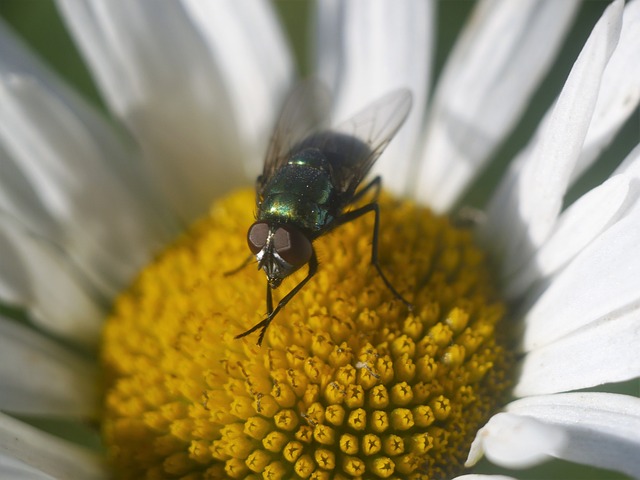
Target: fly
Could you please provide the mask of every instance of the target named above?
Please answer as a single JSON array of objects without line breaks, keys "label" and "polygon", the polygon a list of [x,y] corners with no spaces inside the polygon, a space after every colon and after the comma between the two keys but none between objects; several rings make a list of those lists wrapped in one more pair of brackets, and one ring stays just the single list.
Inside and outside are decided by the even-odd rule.
[{"label": "fly", "polygon": [[[380,214],[377,202],[381,187],[381,178],[377,176],[359,190],[361,182],[404,122],[411,108],[412,98],[408,89],[394,91],[376,101],[347,121],[330,129],[327,123],[329,100],[327,91],[317,81],[306,81],[296,88],[285,103],[269,147],[263,170],[256,183],[256,220],[249,228],[247,238],[249,248],[267,277],[266,294],[267,317],[235,338],[241,338],[261,329],[257,344],[261,345],[267,328],[279,312],[308,282],[318,271],[318,260],[313,245],[314,240],[339,226],[371,212],[375,215],[372,244],[371,261],[388,289],[411,310],[411,305],[390,283],[378,263],[378,235]],[[304,265],[308,265],[308,274],[273,307],[272,291],[286,278]],[[373,190],[373,199],[370,203],[350,210],[366,193]]]}]

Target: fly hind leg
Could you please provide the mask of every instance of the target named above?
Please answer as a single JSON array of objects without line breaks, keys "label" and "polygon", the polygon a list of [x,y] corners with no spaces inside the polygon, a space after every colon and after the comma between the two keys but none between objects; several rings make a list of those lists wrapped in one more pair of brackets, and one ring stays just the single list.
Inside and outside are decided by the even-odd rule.
[{"label": "fly hind leg", "polygon": [[[372,243],[371,264],[375,267],[387,288],[392,292],[394,296],[404,303],[409,310],[413,310],[413,305],[399,293],[387,278],[380,266],[378,260],[378,243],[380,215],[379,206],[377,202],[373,202],[346,213],[339,218],[336,226],[343,224],[356,219],[368,213],[373,211],[375,216]],[[363,193],[372,188],[376,188],[376,199],[379,194],[380,188],[380,177],[377,177],[360,191],[357,196],[362,196]]]},{"label": "fly hind leg", "polygon": [[377,176],[370,181],[370,182],[355,193],[353,197],[349,202],[349,204],[354,204],[358,202],[369,190],[375,189],[372,202],[377,204],[381,189],[381,176]]}]

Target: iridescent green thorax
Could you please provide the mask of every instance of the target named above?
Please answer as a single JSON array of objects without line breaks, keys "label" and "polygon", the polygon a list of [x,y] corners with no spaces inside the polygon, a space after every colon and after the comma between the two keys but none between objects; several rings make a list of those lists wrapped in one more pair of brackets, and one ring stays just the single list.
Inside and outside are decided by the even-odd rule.
[{"label": "iridescent green thorax", "polygon": [[264,190],[264,196],[257,215],[258,219],[276,224],[292,224],[312,234],[322,231],[335,219],[336,192],[331,180],[330,165],[323,155],[316,149],[305,149],[293,155],[287,163],[273,177]]}]

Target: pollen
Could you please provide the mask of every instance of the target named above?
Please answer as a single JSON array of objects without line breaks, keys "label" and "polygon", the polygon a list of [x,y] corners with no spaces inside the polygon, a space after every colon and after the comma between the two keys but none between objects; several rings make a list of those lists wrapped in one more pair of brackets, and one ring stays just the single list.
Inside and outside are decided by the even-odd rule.
[{"label": "pollen", "polygon": [[[314,241],[319,260],[318,274],[274,318],[259,348],[256,333],[240,339],[233,338],[265,318],[266,276],[253,265],[227,276],[247,259],[246,230],[253,220],[254,192],[240,191],[214,204],[208,214],[146,267],[127,291],[120,295],[105,325],[101,355],[105,371],[105,390],[102,429],[109,456],[118,479],[295,479],[369,478],[440,479],[460,473],[474,435],[503,401],[508,385],[510,356],[506,343],[504,309],[496,292],[484,254],[474,245],[472,231],[453,227],[449,220],[414,204],[383,195],[380,202],[379,263],[392,285],[414,306],[410,311],[386,286],[371,263],[373,214],[351,221]],[[276,303],[307,274],[304,266],[274,291]]]}]

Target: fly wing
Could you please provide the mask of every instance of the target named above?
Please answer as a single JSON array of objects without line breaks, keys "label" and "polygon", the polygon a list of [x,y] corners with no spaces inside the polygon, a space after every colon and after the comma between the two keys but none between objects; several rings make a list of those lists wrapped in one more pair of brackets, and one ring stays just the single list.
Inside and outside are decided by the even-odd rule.
[{"label": "fly wing", "polygon": [[336,157],[332,163],[334,178],[337,188],[348,196],[353,194],[360,183],[395,135],[406,119],[411,108],[412,102],[411,92],[407,89],[400,89],[387,94],[332,130],[335,142],[339,143],[342,154]]},{"label": "fly wing", "polygon": [[258,196],[262,196],[264,187],[276,171],[280,169],[288,160],[291,150],[303,140],[319,130],[327,128],[329,121],[331,98],[328,90],[321,82],[312,78],[302,82],[295,87],[286,99],[272,136],[265,160],[263,173],[257,180],[256,189]]}]

